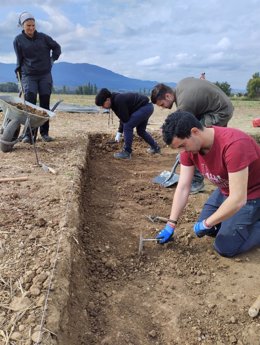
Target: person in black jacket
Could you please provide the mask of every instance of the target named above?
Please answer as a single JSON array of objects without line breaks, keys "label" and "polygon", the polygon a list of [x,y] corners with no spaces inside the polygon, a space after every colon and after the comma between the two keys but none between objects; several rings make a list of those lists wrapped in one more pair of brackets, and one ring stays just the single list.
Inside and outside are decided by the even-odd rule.
[{"label": "person in black jacket", "polygon": [[146,130],[149,119],[153,112],[153,104],[149,102],[149,97],[141,95],[137,93],[111,93],[107,88],[102,88],[98,93],[95,100],[96,106],[101,106],[106,109],[110,109],[110,107],[120,120],[120,123],[118,133],[124,132],[124,147],[122,151],[114,154],[114,157],[118,159],[131,159],[133,136],[133,129],[136,128],[137,134],[145,140],[150,146],[147,151],[152,154],[160,153],[160,147],[152,137]]},{"label": "person in black jacket", "polygon": [[[36,105],[37,99],[37,94],[39,94],[39,106],[49,110],[51,91],[52,93],[52,79],[51,70],[54,61],[58,59],[61,53],[61,46],[49,36],[43,33],[37,32],[35,28],[35,20],[32,14],[24,12],[19,15],[19,25],[23,28],[22,33],[15,37],[13,44],[17,59],[17,66],[14,72],[20,74],[26,101]],[[44,141],[48,142],[54,140],[49,135],[49,120],[40,127],[40,133]],[[29,129],[28,129],[22,142],[32,143],[32,140]],[[34,139],[36,139],[37,133],[37,129],[33,129],[33,133]]]}]

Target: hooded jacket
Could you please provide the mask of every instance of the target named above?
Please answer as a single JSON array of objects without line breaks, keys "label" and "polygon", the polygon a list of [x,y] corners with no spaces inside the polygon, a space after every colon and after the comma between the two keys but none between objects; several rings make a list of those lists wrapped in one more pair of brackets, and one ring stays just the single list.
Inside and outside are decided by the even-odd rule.
[{"label": "hooded jacket", "polygon": [[51,72],[52,62],[58,59],[61,53],[61,49],[60,45],[49,36],[43,33],[35,31],[33,37],[29,37],[24,31],[15,38],[13,43],[15,52],[17,57],[17,64],[16,71],[19,70],[22,74],[29,75],[39,75]]},{"label": "hooded jacket", "polygon": [[149,103],[149,98],[146,96],[141,95],[137,93],[112,93],[111,100],[111,108],[113,111],[122,122],[125,123],[129,120],[132,113],[133,113],[143,106]]}]

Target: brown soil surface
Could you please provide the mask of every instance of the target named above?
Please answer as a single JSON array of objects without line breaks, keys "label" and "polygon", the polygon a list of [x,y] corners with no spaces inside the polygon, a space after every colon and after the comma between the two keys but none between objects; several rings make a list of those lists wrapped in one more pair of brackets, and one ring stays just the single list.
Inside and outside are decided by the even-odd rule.
[{"label": "brown soil surface", "polygon": [[152,243],[145,243],[142,255],[138,255],[139,238],[141,230],[144,237],[154,237],[164,224],[148,222],[147,215],[155,215],[168,217],[174,188],[166,189],[152,183],[152,178],[164,170],[171,170],[176,154],[161,142],[159,128],[166,113],[157,113],[152,119],[149,127],[163,147],[161,155],[150,156],[146,151],[147,145],[137,138],[134,142],[134,153],[131,161],[116,161],[112,154],[121,148],[119,144],[108,145],[107,141],[113,138],[117,125],[116,119],[109,126],[106,114],[59,114],[52,120],[50,133],[57,139],[49,144],[38,140],[37,145],[40,161],[55,169],[57,174],[46,173],[42,168],[35,165],[35,158],[32,146],[20,143],[9,153],[0,152],[1,166],[1,178],[7,177],[28,176],[28,181],[1,183],[0,258],[0,344],[28,345],[32,344],[97,345],[173,345],[218,344],[260,345],[260,327],[259,316],[253,320],[248,314],[248,309],[259,294],[260,256],[259,249],[232,259],[223,258],[214,252],[211,239],[194,237],[192,227],[204,202],[214,187],[207,184],[205,193],[191,196],[185,212],[180,220],[174,241],[164,246]]}]

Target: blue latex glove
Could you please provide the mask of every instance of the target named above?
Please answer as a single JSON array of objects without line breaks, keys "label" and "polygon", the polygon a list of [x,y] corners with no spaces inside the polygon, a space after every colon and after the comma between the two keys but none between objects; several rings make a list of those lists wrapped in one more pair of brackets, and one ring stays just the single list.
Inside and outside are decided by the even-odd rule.
[{"label": "blue latex glove", "polygon": [[160,244],[163,244],[169,241],[173,235],[174,233],[175,228],[167,223],[165,226],[156,237],[156,239],[158,239]]},{"label": "blue latex glove", "polygon": [[205,220],[203,220],[203,221],[195,223],[194,227],[193,228],[196,235],[196,236],[200,238],[208,234],[209,234],[209,229],[213,229],[211,227],[207,227],[205,224]]}]

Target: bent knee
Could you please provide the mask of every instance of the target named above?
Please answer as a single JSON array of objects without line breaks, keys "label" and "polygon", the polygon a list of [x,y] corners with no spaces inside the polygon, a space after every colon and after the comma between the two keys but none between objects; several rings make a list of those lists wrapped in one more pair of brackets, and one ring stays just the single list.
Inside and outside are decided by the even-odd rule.
[{"label": "bent knee", "polygon": [[235,243],[231,241],[230,240],[230,239],[224,237],[218,238],[218,236],[217,236],[214,243],[214,248],[218,253],[219,254],[224,257],[232,257],[240,253],[239,249],[240,249],[242,243]]},{"label": "bent knee", "polygon": [[216,246],[216,244],[214,244],[214,248],[217,252],[219,254],[224,257],[233,257],[238,254],[239,254],[237,250],[235,250],[231,251],[220,247]]}]

